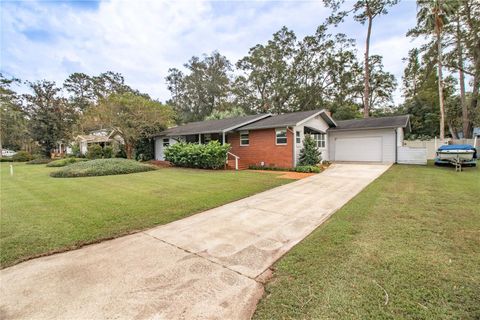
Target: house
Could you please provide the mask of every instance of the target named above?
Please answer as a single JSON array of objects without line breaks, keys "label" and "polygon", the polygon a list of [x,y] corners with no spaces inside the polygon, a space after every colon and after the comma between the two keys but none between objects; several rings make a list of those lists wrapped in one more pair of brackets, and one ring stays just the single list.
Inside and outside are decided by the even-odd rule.
[{"label": "house", "polygon": [[75,138],[75,142],[79,144],[80,152],[84,156],[88,150],[88,146],[92,144],[98,144],[103,147],[107,146],[111,146],[114,144],[124,145],[124,140],[121,133],[118,129],[101,129],[90,132],[88,135],[79,135]]},{"label": "house", "polygon": [[397,159],[399,147],[403,147],[404,132],[410,130],[410,121],[408,115],[377,118],[358,119],[342,121],[335,121],[326,110],[311,110],[277,115],[267,114],[253,115],[228,119],[194,122],[165,130],[155,136],[155,160],[164,160],[164,148],[179,141],[198,143],[207,143],[212,140],[230,144],[229,165],[233,166],[232,161],[236,158],[240,169],[253,165],[281,167],[289,168],[297,165],[304,138],[307,133],[313,137],[324,160],[335,161],[351,161],[395,163]]}]

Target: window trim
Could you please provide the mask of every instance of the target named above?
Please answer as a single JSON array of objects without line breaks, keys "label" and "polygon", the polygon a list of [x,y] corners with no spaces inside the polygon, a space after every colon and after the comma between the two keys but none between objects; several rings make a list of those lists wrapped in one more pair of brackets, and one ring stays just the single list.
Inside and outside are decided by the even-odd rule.
[{"label": "window trim", "polygon": [[[212,139],[211,134],[207,133],[208,134],[204,134],[203,137],[203,144],[208,144],[211,140],[212,142]],[[207,138],[208,136],[208,140]]]},{"label": "window trim", "polygon": [[301,144],[301,131],[295,131],[295,138],[296,144]]},{"label": "window trim", "polygon": [[[326,147],[326,134],[324,133],[315,133],[314,135],[314,139],[316,143],[316,145],[318,149],[325,149]],[[322,143],[323,145],[322,147],[321,145]],[[317,138],[318,136],[318,140]],[[319,145],[320,144],[320,147]]]},{"label": "window trim", "polygon": [[[239,136],[239,142],[240,146],[249,146],[249,136],[249,131],[240,131]],[[245,145],[245,143],[243,143],[244,138],[242,138],[242,135],[247,135],[247,139],[246,140],[248,141]]]},{"label": "window trim", "polygon": [[162,138],[162,147],[165,147],[163,148],[170,146],[170,139],[168,138]]},{"label": "window trim", "polygon": [[[275,141],[276,145],[287,145],[288,143],[288,137],[287,128],[276,128],[275,131]],[[285,133],[285,142],[279,143],[278,140],[278,134],[280,131],[284,131]],[[282,139],[284,138],[282,137],[281,137]]]}]

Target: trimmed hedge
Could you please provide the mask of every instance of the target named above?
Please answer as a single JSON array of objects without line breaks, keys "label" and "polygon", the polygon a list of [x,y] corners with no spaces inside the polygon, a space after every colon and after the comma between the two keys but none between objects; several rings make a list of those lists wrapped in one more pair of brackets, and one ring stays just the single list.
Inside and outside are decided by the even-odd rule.
[{"label": "trimmed hedge", "polygon": [[51,160],[53,159],[44,157],[40,157],[38,158],[37,158],[27,162],[26,164],[34,165],[37,164],[47,164],[53,161]]},{"label": "trimmed hedge", "polygon": [[183,143],[184,142],[173,144],[165,149],[165,159],[176,166],[185,167],[207,169],[219,169],[224,167],[226,162],[228,152],[230,148],[229,144],[222,145],[219,141],[212,141],[207,144]]},{"label": "trimmed hedge", "polygon": [[88,161],[88,159],[82,158],[65,158],[53,161],[52,161],[47,164],[47,167],[63,167],[77,162],[81,162]]},{"label": "trimmed hedge", "polygon": [[29,161],[33,159],[33,156],[28,152],[24,151],[20,151],[11,157],[14,162],[25,162]]},{"label": "trimmed hedge", "polygon": [[296,172],[311,173],[320,173],[321,171],[321,169],[319,167],[315,166],[298,166],[294,168],[295,173]]},{"label": "trimmed hedge", "polygon": [[117,158],[110,159],[99,159],[74,163],[64,167],[57,171],[51,172],[50,176],[59,178],[78,177],[100,176],[109,175],[127,174],[141,172],[156,170],[157,168],[152,165],[140,163],[134,160],[121,159]]}]

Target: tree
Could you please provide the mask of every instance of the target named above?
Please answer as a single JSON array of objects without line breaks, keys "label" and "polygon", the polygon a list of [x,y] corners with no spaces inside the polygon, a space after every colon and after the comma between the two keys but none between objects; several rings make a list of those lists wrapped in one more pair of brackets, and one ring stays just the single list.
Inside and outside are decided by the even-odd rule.
[{"label": "tree", "polygon": [[404,63],[406,60],[407,65],[404,70],[404,74],[402,78],[403,88],[403,96],[407,99],[413,98],[417,95],[420,85],[422,81],[421,76],[421,66],[419,58],[419,49],[417,48],[409,50],[408,57],[403,59]]},{"label": "tree", "polygon": [[425,35],[435,35],[437,62],[438,88],[440,112],[440,139],[444,141],[445,127],[445,109],[443,91],[443,75],[442,38],[444,26],[449,22],[448,18],[454,13],[457,1],[453,0],[417,0],[417,4],[419,9],[417,13],[417,27],[411,30],[407,33],[414,36]]},{"label": "tree", "polygon": [[26,109],[28,113],[30,134],[34,140],[35,140],[42,146],[42,150],[45,155],[49,156],[51,151],[55,148],[57,143],[68,140],[71,136],[71,130],[78,117],[76,110],[68,103],[66,99],[60,96],[61,89],[57,87],[54,82],[44,80],[42,81],[28,83],[33,93],[24,95],[27,102]]},{"label": "tree", "polygon": [[242,108],[238,107],[231,108],[233,109],[222,111],[214,110],[210,115],[205,118],[205,120],[213,120],[229,118],[237,117],[241,117],[246,115],[245,111]]},{"label": "tree", "polygon": [[28,121],[26,114],[22,107],[21,97],[12,89],[12,86],[20,83],[20,80],[15,78],[5,78],[0,72],[0,149],[5,148],[16,150],[26,147],[28,141],[30,140],[27,127]]},{"label": "tree", "polygon": [[180,122],[184,122],[202,120],[214,110],[224,111],[230,107],[229,101],[231,89],[231,74],[232,66],[229,60],[224,56],[214,51],[211,55],[205,55],[201,58],[193,56],[188,63],[184,65],[188,72],[185,74],[175,68],[169,69],[169,73],[166,79],[168,88],[172,94],[172,100],[169,101],[180,116]]},{"label": "tree", "polygon": [[125,147],[128,160],[133,157],[134,147],[141,139],[145,138],[149,135],[160,131],[166,128],[172,123],[173,116],[173,112],[171,108],[159,102],[131,92],[124,93],[115,93],[100,102],[97,108],[91,109],[86,115],[84,121],[88,121],[91,123],[96,123],[98,127],[116,128],[120,131],[125,142]]},{"label": "tree", "polygon": [[315,140],[309,135],[305,135],[303,142],[303,146],[300,152],[299,163],[299,165],[304,166],[313,166],[318,164],[321,160],[321,155],[317,148]]},{"label": "tree", "polygon": [[83,73],[73,73],[65,80],[63,86],[66,91],[70,94],[69,101],[78,112],[84,112],[88,107],[92,105],[95,101],[94,87],[93,78]]},{"label": "tree", "polygon": [[272,39],[265,45],[259,44],[249,50],[249,54],[245,57],[238,61],[236,65],[239,70],[245,73],[238,77],[235,84],[241,88],[237,91],[237,95],[244,94],[238,99],[251,104],[245,107],[250,109],[251,112],[260,113],[270,112],[277,113],[292,111],[292,99],[294,92],[295,75],[292,71],[291,62],[294,59],[297,52],[296,43],[296,37],[293,31],[284,27],[274,34]]},{"label": "tree", "polygon": [[364,117],[369,117],[370,101],[370,55],[369,57],[371,32],[374,19],[380,15],[384,15],[388,13],[388,8],[398,3],[398,0],[357,0],[351,9],[342,11],[340,10],[345,0],[324,0],[324,3],[329,7],[333,9],[333,14],[329,19],[330,23],[337,25],[352,11],[354,14],[354,19],[363,25],[367,22],[367,33],[365,43],[364,66],[364,90],[363,97]]}]

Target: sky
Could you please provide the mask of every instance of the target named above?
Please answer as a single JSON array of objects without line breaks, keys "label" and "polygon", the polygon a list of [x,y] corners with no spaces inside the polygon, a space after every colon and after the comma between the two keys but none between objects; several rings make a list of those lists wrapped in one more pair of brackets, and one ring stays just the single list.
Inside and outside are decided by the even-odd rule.
[{"label": "sky", "polygon": [[[0,73],[31,81],[43,79],[54,81],[60,86],[70,73],[79,72],[94,75],[107,71],[123,73],[128,85],[162,101],[166,101],[170,96],[165,80],[169,67],[181,68],[193,55],[197,56],[217,50],[233,63],[248,54],[249,49],[259,43],[265,43],[284,25],[295,32],[298,38],[311,35],[330,13],[321,1],[162,1],[158,0],[56,1],[27,0],[23,1],[0,0],[1,38]],[[370,53],[382,55],[385,69],[396,76],[399,86],[394,99],[397,104],[401,101],[401,78],[405,64],[402,59],[418,42],[406,37],[406,32],[415,25],[416,3],[412,0],[404,0],[389,10],[389,14],[374,19]],[[344,33],[357,40],[358,58],[362,60],[367,27],[348,18],[342,25],[331,31]]]}]

